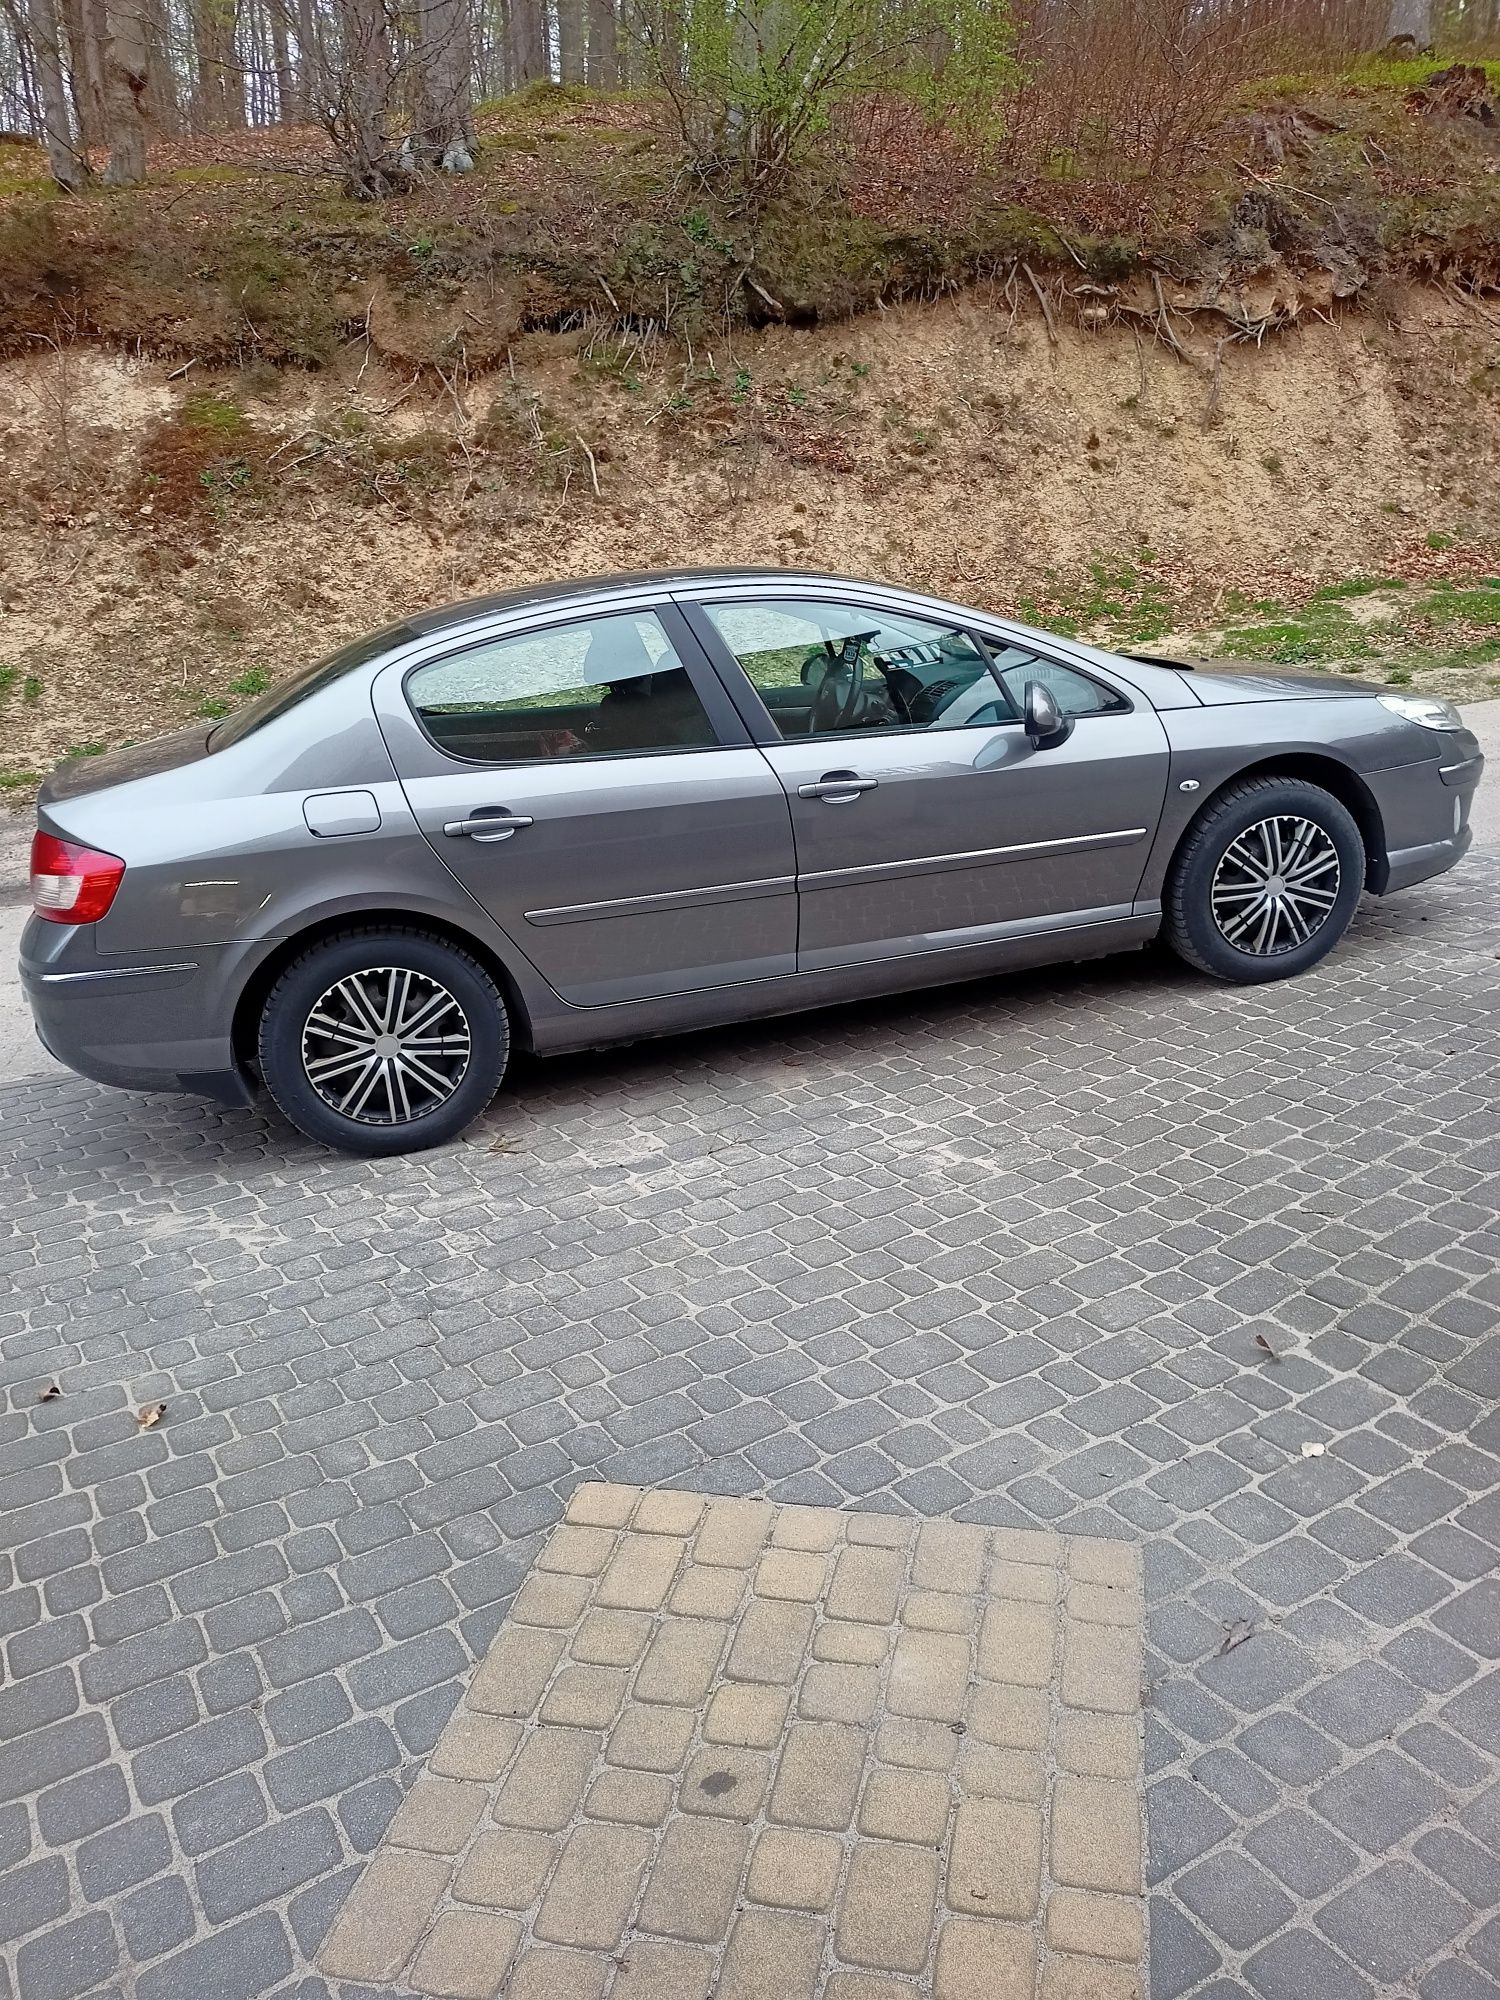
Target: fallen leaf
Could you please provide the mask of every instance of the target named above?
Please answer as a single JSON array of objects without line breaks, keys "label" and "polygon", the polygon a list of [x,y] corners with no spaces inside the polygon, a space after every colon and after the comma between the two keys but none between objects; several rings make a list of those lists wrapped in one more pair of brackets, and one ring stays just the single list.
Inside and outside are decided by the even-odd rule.
[{"label": "fallen leaf", "polygon": [[1309,1441],[1302,1444],[1301,1449],[1302,1456],[1306,1458],[1320,1457],[1325,1454],[1325,1447],[1322,1443]]},{"label": "fallen leaf", "polygon": [[1264,1335],[1257,1333],[1255,1337],[1255,1345],[1269,1356],[1272,1361],[1279,1362],[1281,1355],[1271,1344]]},{"label": "fallen leaf", "polygon": [[48,1403],[59,1398],[63,1393],[58,1382],[54,1379],[43,1391],[37,1399],[40,1404]]},{"label": "fallen leaf", "polygon": [[165,1413],[166,1405],[164,1401],[141,1407],[136,1413],[138,1425],[143,1430],[155,1426]]},{"label": "fallen leaf", "polygon": [[1255,1629],[1253,1622],[1245,1619],[1236,1619],[1222,1623],[1223,1637],[1217,1649],[1218,1657],[1227,1654],[1249,1639]]}]

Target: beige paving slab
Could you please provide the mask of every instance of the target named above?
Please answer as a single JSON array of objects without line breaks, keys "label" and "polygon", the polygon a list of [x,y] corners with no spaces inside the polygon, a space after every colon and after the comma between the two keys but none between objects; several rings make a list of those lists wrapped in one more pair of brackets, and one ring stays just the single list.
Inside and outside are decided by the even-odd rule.
[{"label": "beige paving slab", "polygon": [[341,1981],[446,2000],[993,2000],[1144,2000],[1140,1674],[1142,1592],[1138,1551],[1122,1543],[591,1483],[574,1494],[444,1735],[323,1944],[319,1968]]}]

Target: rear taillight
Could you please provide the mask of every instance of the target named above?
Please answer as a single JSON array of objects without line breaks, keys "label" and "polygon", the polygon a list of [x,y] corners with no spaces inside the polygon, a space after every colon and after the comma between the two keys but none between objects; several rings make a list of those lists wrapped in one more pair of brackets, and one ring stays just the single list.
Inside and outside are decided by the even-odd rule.
[{"label": "rear taillight", "polygon": [[119,857],[84,847],[39,830],[34,837],[31,850],[30,881],[33,908],[38,917],[61,924],[76,925],[99,921],[110,908],[125,872],[125,863]]}]

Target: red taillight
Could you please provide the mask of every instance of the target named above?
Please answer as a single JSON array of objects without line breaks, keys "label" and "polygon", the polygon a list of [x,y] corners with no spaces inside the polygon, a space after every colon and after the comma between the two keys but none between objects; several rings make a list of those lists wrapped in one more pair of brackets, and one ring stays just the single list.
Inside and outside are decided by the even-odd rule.
[{"label": "red taillight", "polygon": [[38,917],[61,924],[74,925],[96,922],[109,910],[125,872],[125,862],[112,854],[93,850],[39,831],[35,834],[31,848],[30,879],[33,908]]}]

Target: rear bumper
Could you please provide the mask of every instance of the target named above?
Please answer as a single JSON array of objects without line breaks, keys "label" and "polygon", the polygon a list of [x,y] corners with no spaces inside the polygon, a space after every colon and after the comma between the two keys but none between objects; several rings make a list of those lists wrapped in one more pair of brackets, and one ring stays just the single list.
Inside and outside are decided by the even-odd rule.
[{"label": "rear bumper", "polygon": [[196,947],[177,957],[143,955],[146,962],[119,966],[95,950],[93,938],[79,929],[32,920],[22,934],[19,975],[42,1045],[61,1063],[93,1081],[129,1090],[202,1094],[229,1105],[251,1104],[254,1089],[235,1058],[231,1034],[232,1006],[226,1004],[232,962],[241,957],[235,947]]}]

